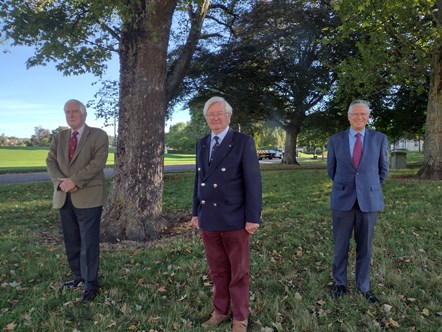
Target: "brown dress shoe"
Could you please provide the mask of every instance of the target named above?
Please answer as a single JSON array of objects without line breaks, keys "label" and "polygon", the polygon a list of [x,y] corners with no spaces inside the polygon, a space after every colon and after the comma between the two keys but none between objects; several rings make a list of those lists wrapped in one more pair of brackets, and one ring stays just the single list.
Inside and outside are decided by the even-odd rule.
[{"label": "brown dress shoe", "polygon": [[205,328],[218,325],[219,324],[229,319],[229,315],[223,315],[214,311],[211,315],[210,319],[204,322],[201,326]]},{"label": "brown dress shoe", "polygon": [[242,321],[234,320],[233,323],[232,328],[232,332],[247,332],[248,321],[247,319]]}]

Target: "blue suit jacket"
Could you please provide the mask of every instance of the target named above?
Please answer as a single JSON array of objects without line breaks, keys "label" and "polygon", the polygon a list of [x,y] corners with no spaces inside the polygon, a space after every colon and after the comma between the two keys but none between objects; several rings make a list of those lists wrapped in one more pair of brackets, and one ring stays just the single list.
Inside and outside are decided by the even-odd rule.
[{"label": "blue suit jacket", "polygon": [[376,131],[366,129],[363,145],[363,151],[360,163],[358,169],[355,168],[352,161],[349,144],[348,130],[340,132],[330,137],[328,143],[328,153],[327,160],[328,174],[333,181],[331,196],[331,209],[341,211],[347,211],[351,210],[355,203],[356,199],[362,212],[373,212],[382,210],[384,207],[384,199],[381,185],[387,177],[389,168],[388,159],[388,144],[386,135]]},{"label": "blue suit jacket", "polygon": [[230,129],[217,149],[214,160],[209,164],[210,135],[204,137],[197,142],[196,151],[196,169],[194,187],[192,215],[199,217],[199,226],[202,230],[211,231],[222,231],[237,230],[245,227],[245,222],[261,223],[262,189],[259,163],[253,139],[249,136]]}]

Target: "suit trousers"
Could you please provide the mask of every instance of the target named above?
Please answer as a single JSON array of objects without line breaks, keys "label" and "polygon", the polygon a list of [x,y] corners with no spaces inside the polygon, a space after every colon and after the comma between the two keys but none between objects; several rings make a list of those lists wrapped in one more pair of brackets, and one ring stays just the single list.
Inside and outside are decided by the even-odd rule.
[{"label": "suit trousers", "polygon": [[239,230],[218,232],[212,231],[202,231],[202,237],[209,269],[209,274],[214,286],[213,304],[216,312],[225,315],[229,314],[231,305],[233,309],[233,319],[241,321],[247,319],[249,314],[249,285],[250,263],[250,236],[244,228]]},{"label": "suit trousers", "polygon": [[59,210],[61,221],[66,252],[68,263],[75,279],[84,279],[84,290],[96,290],[99,286],[98,281],[99,259],[100,254],[99,243],[100,223],[102,207],[86,208],[75,208],[72,203],[70,194],[68,193],[64,206]]},{"label": "suit trousers", "polygon": [[377,218],[377,212],[362,212],[359,208],[357,202],[354,207],[349,211],[341,211],[333,210],[332,214],[333,224],[334,252],[333,265],[332,270],[336,285],[340,285],[347,286],[348,281],[347,276],[347,272],[349,245],[350,239],[354,229],[354,237],[356,244],[356,288],[362,292],[370,291],[370,281],[369,279],[374,228]]}]

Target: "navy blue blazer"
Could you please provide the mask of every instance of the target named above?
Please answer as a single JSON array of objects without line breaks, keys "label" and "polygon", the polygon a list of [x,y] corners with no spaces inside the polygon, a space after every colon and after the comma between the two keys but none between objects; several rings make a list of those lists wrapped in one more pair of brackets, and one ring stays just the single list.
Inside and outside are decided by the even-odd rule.
[{"label": "navy blue blazer", "polygon": [[209,164],[210,134],[197,141],[196,150],[196,169],[194,187],[192,215],[198,217],[200,229],[208,231],[225,231],[243,229],[246,222],[261,223],[262,195],[262,187],[259,163],[253,138],[249,136],[230,129],[218,147],[213,161]]},{"label": "navy blue blazer", "polygon": [[384,207],[384,198],[381,185],[387,177],[389,168],[388,155],[388,144],[386,135],[376,131],[366,129],[363,145],[363,150],[361,160],[358,169],[354,167],[351,156],[349,145],[349,134],[348,129],[330,137],[328,141],[328,150],[327,163],[328,175],[333,181],[331,196],[331,209],[341,211],[347,211],[351,210],[357,199],[361,212],[373,212],[382,210]]}]

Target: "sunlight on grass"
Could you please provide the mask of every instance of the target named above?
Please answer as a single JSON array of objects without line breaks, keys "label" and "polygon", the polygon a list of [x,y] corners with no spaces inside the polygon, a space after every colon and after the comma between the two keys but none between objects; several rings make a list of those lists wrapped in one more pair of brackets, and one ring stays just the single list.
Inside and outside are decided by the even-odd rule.
[{"label": "sunlight on grass", "polygon": [[[439,205],[442,200],[442,186],[440,182],[420,181],[402,178],[404,174],[413,175],[413,170],[393,171],[384,186],[387,207],[380,213],[375,232],[372,269],[372,285],[381,302],[380,306],[372,306],[354,290],[354,245],[350,248],[349,291],[341,301],[335,303],[330,296],[333,285],[331,266],[333,246],[329,200],[331,184],[324,169],[279,169],[279,165],[263,170],[263,224],[251,240],[251,311],[249,331],[375,331],[393,328],[406,331],[439,331],[441,326],[442,283],[442,228]],[[57,212],[51,209],[52,188],[50,182],[15,185],[0,185],[0,329],[5,330],[13,323],[16,331],[207,331],[199,326],[211,313],[212,289],[199,233],[193,230],[181,236],[151,243],[133,243],[101,244],[100,293],[95,303],[80,304],[81,289],[58,291],[61,282],[70,278],[63,247]],[[190,217],[193,172],[165,174],[164,211],[173,215]],[[229,322],[210,331],[221,332],[230,330]]]}]

